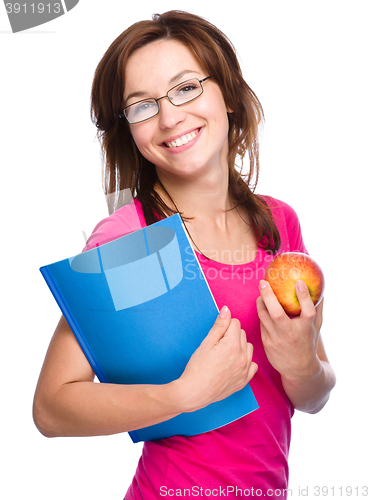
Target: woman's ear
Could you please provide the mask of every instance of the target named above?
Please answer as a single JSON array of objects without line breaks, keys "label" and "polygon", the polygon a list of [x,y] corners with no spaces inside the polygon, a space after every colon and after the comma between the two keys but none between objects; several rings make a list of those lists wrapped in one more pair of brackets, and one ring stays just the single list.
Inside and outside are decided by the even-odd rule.
[{"label": "woman's ear", "polygon": [[227,113],[232,114],[234,112],[231,108],[227,107]]}]

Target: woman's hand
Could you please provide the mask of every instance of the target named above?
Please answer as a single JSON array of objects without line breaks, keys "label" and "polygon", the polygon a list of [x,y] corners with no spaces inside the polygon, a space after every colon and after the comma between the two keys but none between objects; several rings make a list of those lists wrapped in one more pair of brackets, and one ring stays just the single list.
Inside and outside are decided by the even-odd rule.
[{"label": "woman's hand", "polygon": [[271,364],[281,375],[284,389],[295,408],[310,413],[316,413],[325,405],[335,384],[335,375],[328,361],[320,333],[322,322],[323,301],[315,308],[306,285],[303,281],[297,281],[296,286],[296,292],[301,308],[300,317],[288,318],[267,281],[261,280],[260,285],[261,296],[257,299],[257,308],[261,326],[261,336],[267,357]]},{"label": "woman's hand", "polygon": [[223,399],[245,387],[257,371],[257,365],[252,361],[253,347],[247,340],[245,331],[241,329],[240,322],[236,319],[232,319],[230,310],[225,306],[221,311],[212,328],[206,337],[190,359],[181,377],[176,381],[180,398],[184,407],[183,411],[194,411],[209,404]]},{"label": "woman's hand", "polygon": [[289,318],[278,301],[268,282],[261,280],[260,285],[261,296],[257,299],[257,309],[261,324],[261,335],[266,354],[273,367],[285,378],[294,384],[300,384],[313,375],[319,368],[319,361],[317,357],[319,334],[322,322],[322,302],[315,308],[306,285],[302,280],[296,282],[296,292],[301,308],[301,313],[299,317]]}]

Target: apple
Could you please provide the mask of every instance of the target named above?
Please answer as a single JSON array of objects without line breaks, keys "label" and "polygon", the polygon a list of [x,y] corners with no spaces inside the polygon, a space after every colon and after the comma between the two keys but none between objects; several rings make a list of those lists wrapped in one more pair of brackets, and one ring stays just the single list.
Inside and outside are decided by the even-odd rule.
[{"label": "apple", "polygon": [[287,314],[292,317],[300,315],[301,310],[298,298],[295,289],[295,283],[299,280],[304,281],[308,288],[312,301],[316,307],[322,299],[324,290],[324,277],[322,269],[311,257],[306,254],[298,252],[286,252],[278,255],[274,258],[268,267],[265,274],[265,279],[270,285],[278,300]]}]

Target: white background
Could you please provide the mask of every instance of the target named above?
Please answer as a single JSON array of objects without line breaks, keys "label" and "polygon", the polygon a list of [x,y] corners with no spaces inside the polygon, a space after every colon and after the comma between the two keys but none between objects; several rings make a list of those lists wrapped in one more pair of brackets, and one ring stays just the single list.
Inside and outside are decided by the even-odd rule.
[{"label": "white background", "polygon": [[[4,7],[0,6],[0,51],[1,55],[0,112],[2,310],[1,357],[1,437],[2,462],[0,492],[1,499],[76,500],[122,500],[134,473],[142,445],[132,444],[127,434],[107,437],[46,439],[34,428],[31,412],[33,394],[46,349],[60,314],[38,268],[80,252],[84,243],[82,230],[89,234],[98,221],[107,215],[100,177],[100,150],[89,114],[89,97],[94,70],[107,47],[131,23],[174,8],[189,10],[210,20],[228,35],[237,49],[246,79],[263,104],[266,119],[261,158],[261,178],[257,192],[274,196],[292,205],[300,217],[306,246],[325,271],[327,281],[323,335],[328,354],[337,374],[337,385],[327,406],[319,415],[295,414],[290,458],[292,498],[319,498],[315,486],[335,487],[326,498],[341,498],[339,487],[356,487],[369,486],[368,377],[369,342],[368,255],[369,244],[368,213],[369,61],[368,1],[237,0],[233,2],[165,1],[82,0],[68,15],[22,33],[12,34]],[[351,498],[358,497],[354,489]]]}]

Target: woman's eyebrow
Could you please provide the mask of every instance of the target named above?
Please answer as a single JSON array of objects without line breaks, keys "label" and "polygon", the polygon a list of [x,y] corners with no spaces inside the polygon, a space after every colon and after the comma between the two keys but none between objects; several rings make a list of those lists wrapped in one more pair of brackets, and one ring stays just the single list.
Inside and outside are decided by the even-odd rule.
[{"label": "woman's eyebrow", "polygon": [[[173,77],[169,80],[168,85],[173,85],[179,80],[185,76],[191,73],[201,74],[200,73],[199,71],[191,70],[185,70],[180,72]],[[138,98],[148,96],[149,94],[148,92],[142,91],[137,91],[130,94],[129,95],[125,100],[125,102],[126,102],[130,99],[138,97]]]},{"label": "woman's eyebrow", "polygon": [[189,70],[184,70],[179,73],[169,80],[171,81],[168,82],[169,84],[170,85],[177,83],[175,82],[182,78],[186,75],[190,73],[194,73],[199,74],[201,73],[199,71]]}]

